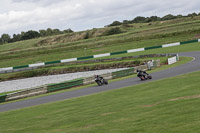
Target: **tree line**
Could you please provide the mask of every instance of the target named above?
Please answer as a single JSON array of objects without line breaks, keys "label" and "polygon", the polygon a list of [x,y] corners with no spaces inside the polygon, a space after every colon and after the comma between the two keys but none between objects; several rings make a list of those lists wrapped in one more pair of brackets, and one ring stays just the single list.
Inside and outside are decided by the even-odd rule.
[{"label": "tree line", "polygon": [[[30,30],[26,32],[22,32],[19,34],[13,34],[12,38],[9,34],[2,34],[0,38],[0,45],[2,44],[14,42],[20,41],[37,38],[42,37],[43,37],[49,36],[62,34],[69,33],[75,32],[70,29],[65,30],[61,31],[58,29],[53,29],[49,28],[46,30],[39,30],[39,33],[38,31]],[[115,26],[124,25],[136,23],[147,23],[159,21],[163,21],[175,19],[180,18],[189,17],[200,16],[200,12],[199,14],[195,13],[193,13],[185,16],[181,15],[173,16],[175,15],[169,14],[168,15],[161,17],[156,16],[146,17],[138,16],[132,20],[123,20],[123,22],[115,21],[112,23],[104,27],[108,27]],[[120,33],[119,29],[114,29],[105,34],[113,34],[113,32],[115,32]],[[88,38],[87,35],[86,38]]]},{"label": "tree line", "polygon": [[175,19],[180,18],[189,17],[200,16],[200,12],[199,14],[195,13],[191,13],[193,14],[189,14],[185,16],[181,15],[173,16],[175,15],[169,14],[168,15],[161,17],[156,16],[146,17],[138,16],[132,20],[123,20],[123,22],[115,21],[109,25],[105,26],[106,27],[117,26],[125,24],[141,23],[146,23],[159,21],[163,21]]},{"label": "tree line", "polygon": [[68,33],[72,33],[73,31],[70,29],[65,30],[61,31],[58,29],[53,29],[49,28],[46,30],[39,30],[39,33],[38,31],[30,30],[26,32],[22,32],[19,34],[13,34],[12,38],[9,34],[2,34],[0,38],[0,44],[2,44],[14,42],[26,40],[31,39],[42,37],[50,36],[52,35],[56,35]]}]

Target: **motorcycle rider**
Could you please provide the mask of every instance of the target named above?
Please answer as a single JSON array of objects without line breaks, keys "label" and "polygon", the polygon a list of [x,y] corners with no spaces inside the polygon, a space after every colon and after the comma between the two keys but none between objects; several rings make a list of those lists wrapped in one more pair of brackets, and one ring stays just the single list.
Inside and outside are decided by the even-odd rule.
[{"label": "motorcycle rider", "polygon": [[96,75],[95,74],[95,78],[99,80],[102,80],[104,78],[102,76]]},{"label": "motorcycle rider", "polygon": [[108,83],[109,82],[102,77],[103,76],[95,75],[95,82],[100,86],[104,84],[106,84],[107,86]]},{"label": "motorcycle rider", "polygon": [[146,71],[138,70],[137,70],[137,75],[138,77],[143,76],[147,77],[145,76],[150,74],[146,73]]}]

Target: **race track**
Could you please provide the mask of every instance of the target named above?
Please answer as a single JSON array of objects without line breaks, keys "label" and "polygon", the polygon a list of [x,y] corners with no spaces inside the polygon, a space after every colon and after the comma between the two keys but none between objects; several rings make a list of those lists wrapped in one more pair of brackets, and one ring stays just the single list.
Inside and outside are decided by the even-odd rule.
[{"label": "race track", "polygon": [[152,80],[143,81],[141,82],[138,77],[132,78],[110,83],[109,85],[103,86],[96,86],[68,92],[41,97],[32,99],[15,102],[5,104],[1,104],[0,107],[0,112],[4,112],[6,111],[18,109],[47,103],[64,100],[67,99],[78,97],[92,94],[105,91],[116,89],[133,85],[149,82],[157,80],[175,76],[192,72],[196,71],[200,71],[200,51],[196,52],[193,52],[179,53],[179,56],[185,56],[194,57],[194,60],[186,64],[176,67],[161,71],[157,72],[151,74],[153,78]]}]

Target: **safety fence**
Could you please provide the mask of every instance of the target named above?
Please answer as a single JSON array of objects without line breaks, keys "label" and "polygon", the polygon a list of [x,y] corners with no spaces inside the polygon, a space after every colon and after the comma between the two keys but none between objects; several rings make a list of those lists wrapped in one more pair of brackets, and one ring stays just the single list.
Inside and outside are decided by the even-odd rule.
[{"label": "safety fence", "polygon": [[5,100],[7,96],[8,95],[0,95],[0,103],[3,102],[7,101]]},{"label": "safety fence", "polygon": [[104,57],[109,56],[121,54],[137,52],[149,50],[160,48],[163,48],[177,46],[187,44],[198,42],[200,42],[200,39],[195,39],[197,40],[191,40],[182,42],[178,42],[174,43],[161,45],[148,47],[142,48],[132,49],[124,51],[113,52],[111,53],[107,53],[95,55],[90,56],[82,57],[73,58],[60,60],[54,61],[45,62],[33,64],[24,65],[20,66],[9,67],[5,68],[0,68],[0,73],[7,73],[12,72],[23,71],[33,69],[37,69],[35,68],[42,67],[52,65],[60,63],[66,63],[76,61],[88,59]]},{"label": "safety fence", "polygon": [[83,79],[78,79],[70,81],[60,83],[47,85],[47,91],[48,93],[51,92],[60,90],[67,89],[74,87],[76,87],[82,85],[83,85]]},{"label": "safety fence", "polygon": [[[130,69],[123,70],[115,72],[112,73],[112,77],[113,79],[122,77],[126,76],[131,75],[134,73],[134,68],[130,68]],[[145,66],[146,66],[146,65],[145,64]]]},{"label": "safety fence", "polygon": [[21,91],[8,94],[7,95],[5,98],[5,101],[10,101],[24,98],[29,97],[36,96],[38,95],[47,93],[47,88],[44,84],[44,86],[37,87],[29,89],[26,89]]}]

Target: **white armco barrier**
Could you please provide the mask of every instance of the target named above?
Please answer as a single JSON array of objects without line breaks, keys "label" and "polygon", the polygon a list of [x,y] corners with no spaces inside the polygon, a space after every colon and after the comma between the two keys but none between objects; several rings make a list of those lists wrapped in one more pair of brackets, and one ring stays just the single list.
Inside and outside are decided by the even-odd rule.
[{"label": "white armco barrier", "polygon": [[198,42],[200,42],[200,39],[198,39]]},{"label": "white armco barrier", "polygon": [[180,42],[175,43],[162,45],[163,48],[168,47],[176,46],[180,45]]},{"label": "white armco barrier", "polygon": [[95,58],[103,57],[110,56],[110,53],[106,53],[104,54],[94,55],[94,59]]},{"label": "white armco barrier", "polygon": [[137,48],[139,49],[135,49],[127,50],[127,53],[137,52],[146,50],[143,48]]},{"label": "white armco barrier", "polygon": [[61,63],[72,62],[73,61],[77,61],[77,58],[73,58],[69,59],[65,59],[61,60]]},{"label": "white armco barrier", "polygon": [[13,70],[13,67],[10,67],[6,68],[0,68],[0,71],[6,71]]},{"label": "white armco barrier", "polygon": [[172,64],[177,62],[177,57],[175,55],[174,57],[168,58],[168,65]]},{"label": "white armco barrier", "polygon": [[29,67],[35,67],[44,66],[46,64],[44,63],[38,63],[36,64],[29,64]]}]

